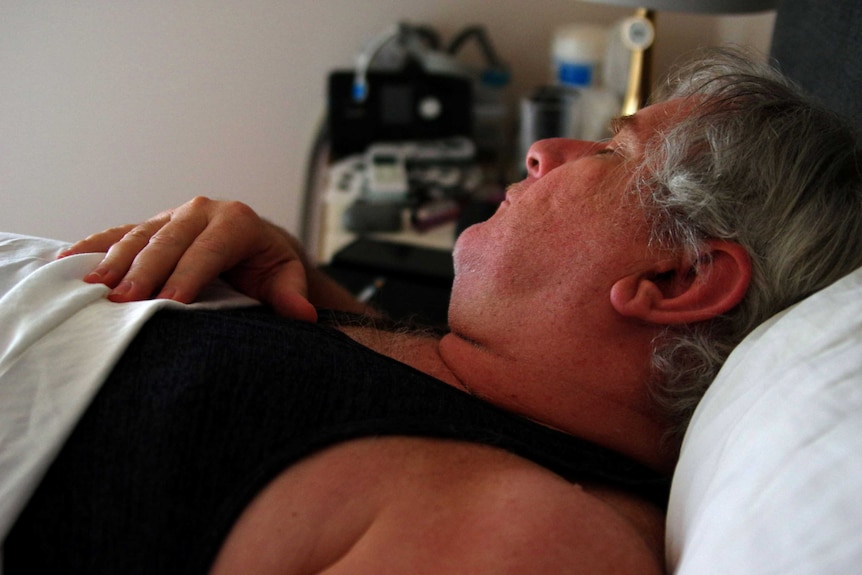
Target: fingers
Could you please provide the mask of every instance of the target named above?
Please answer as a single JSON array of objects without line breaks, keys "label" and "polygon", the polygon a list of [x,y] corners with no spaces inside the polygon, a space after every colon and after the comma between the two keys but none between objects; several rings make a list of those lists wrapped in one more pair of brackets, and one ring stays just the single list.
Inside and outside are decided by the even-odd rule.
[{"label": "fingers", "polygon": [[[157,297],[186,302],[192,301],[204,287],[224,272],[239,265],[246,259],[253,261],[259,248],[259,232],[256,228],[257,215],[244,204],[219,204],[218,211],[204,214],[191,205],[189,210],[177,211],[173,221],[152,238],[146,254],[141,253],[139,268],[129,271],[133,278],[138,274],[153,276],[158,273],[167,274]],[[176,261],[175,267],[169,270],[157,268],[162,261]],[[149,266],[151,257],[156,259],[153,263],[154,268]]]},{"label": "fingers", "polygon": [[[193,301],[203,287],[232,265],[233,261],[227,248],[226,237],[223,227],[214,211],[218,204],[204,198],[197,198],[176,209],[162,214],[132,229],[110,249],[105,259],[93,272],[114,288],[108,297],[115,302],[135,301],[155,296],[187,303]],[[120,279],[114,283],[117,275]]]},{"label": "fingers", "polygon": [[[114,289],[108,298],[114,301],[134,301],[150,297],[154,291],[170,274],[176,260],[182,252],[181,248],[172,246],[173,240],[166,239],[163,231],[171,215],[166,213],[158,216],[139,225],[128,227],[126,232],[109,247],[104,258],[83,280],[92,283],[102,283]],[[173,231],[167,230],[167,236],[173,235]]]},{"label": "fingers", "polygon": [[118,241],[136,225],[129,224],[111,228],[101,232],[93,234],[82,240],[80,240],[59,253],[58,258],[62,258],[77,254],[90,253],[98,253],[107,252],[110,247]]},{"label": "fingers", "polygon": [[136,226],[120,226],[94,235],[73,245],[62,253],[61,257],[88,251],[106,251],[105,257],[84,280],[94,283],[103,283],[112,288],[109,299],[116,302],[138,301],[152,297],[171,299],[185,303],[193,301],[204,287],[222,274],[240,291],[274,307],[280,314],[307,321],[316,321],[317,314],[308,297],[308,283],[302,247],[294,238],[276,226],[264,221],[249,207],[238,202],[219,202],[200,197]]}]

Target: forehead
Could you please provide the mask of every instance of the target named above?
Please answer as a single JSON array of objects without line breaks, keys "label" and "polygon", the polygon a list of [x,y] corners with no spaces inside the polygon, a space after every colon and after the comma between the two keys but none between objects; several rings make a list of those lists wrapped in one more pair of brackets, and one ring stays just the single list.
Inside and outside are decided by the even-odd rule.
[{"label": "forehead", "polygon": [[633,115],[618,117],[612,121],[611,127],[615,135],[621,138],[633,139],[643,143],[655,135],[673,126],[692,112],[692,106],[688,101],[681,99],[674,99],[645,107]]}]

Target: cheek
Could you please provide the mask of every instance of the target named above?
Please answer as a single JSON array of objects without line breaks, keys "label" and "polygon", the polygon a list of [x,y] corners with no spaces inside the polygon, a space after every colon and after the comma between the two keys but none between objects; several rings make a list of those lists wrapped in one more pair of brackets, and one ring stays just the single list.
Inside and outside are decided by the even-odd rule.
[{"label": "cheek", "polygon": [[563,171],[536,182],[511,204],[506,205],[491,218],[464,231],[456,244],[455,269],[462,291],[480,298],[486,290],[497,296],[536,292],[552,285],[562,288],[563,284],[573,281],[580,282],[607,267],[606,258],[620,242],[619,236],[632,233],[620,220],[629,211],[620,206],[620,195],[607,189],[611,177],[601,182],[595,173],[568,174]]},{"label": "cheek", "polygon": [[546,219],[526,227],[523,221],[513,222],[487,222],[473,226],[463,232],[456,245],[454,256],[456,279],[453,289],[453,297],[466,297],[482,299],[507,299],[539,290],[548,283],[559,283],[563,277],[570,277],[577,262],[577,250],[572,248],[576,242],[571,225],[556,224]]}]

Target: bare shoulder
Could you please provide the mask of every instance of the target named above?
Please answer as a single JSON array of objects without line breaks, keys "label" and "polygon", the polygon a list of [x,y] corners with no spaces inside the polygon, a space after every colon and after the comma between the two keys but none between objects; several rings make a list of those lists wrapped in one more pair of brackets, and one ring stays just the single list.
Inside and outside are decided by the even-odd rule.
[{"label": "bare shoulder", "polygon": [[321,573],[329,575],[434,574],[521,575],[525,573],[574,575],[579,574],[662,574],[662,512],[630,496],[599,486],[575,486],[537,465],[499,449],[454,441],[392,437],[358,440],[330,448],[284,471],[248,506],[224,544],[212,573],[249,572],[278,575]]},{"label": "bare shoulder", "polygon": [[426,448],[421,474],[409,474],[402,498],[394,498],[353,551],[360,553],[365,549],[373,556],[380,551],[392,562],[392,541],[399,541],[407,573],[479,573],[483,574],[532,573],[644,575],[663,572],[663,514],[653,506],[629,495],[599,486],[574,485],[538,466],[503,451],[472,445],[440,444]]}]

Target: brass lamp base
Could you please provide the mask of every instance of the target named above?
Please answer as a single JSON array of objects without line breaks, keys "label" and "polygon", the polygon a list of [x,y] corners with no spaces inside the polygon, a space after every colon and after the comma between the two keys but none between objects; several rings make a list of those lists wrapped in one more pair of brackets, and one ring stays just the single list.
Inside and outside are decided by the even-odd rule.
[{"label": "brass lamp base", "polygon": [[655,12],[645,8],[639,8],[633,17],[627,19],[623,25],[623,42],[631,51],[626,92],[624,96],[621,114],[625,116],[634,114],[645,105],[651,89],[652,75],[652,47],[654,38],[655,22]]}]

